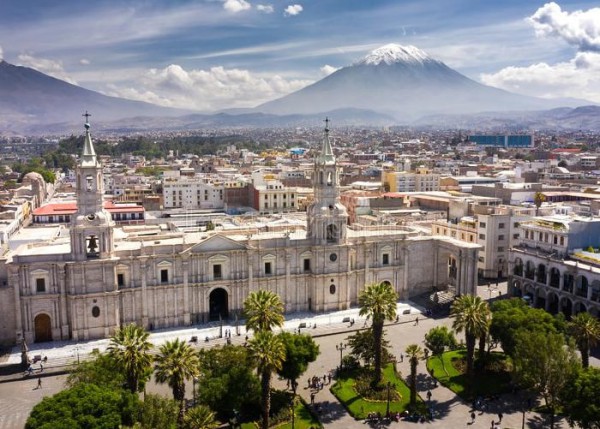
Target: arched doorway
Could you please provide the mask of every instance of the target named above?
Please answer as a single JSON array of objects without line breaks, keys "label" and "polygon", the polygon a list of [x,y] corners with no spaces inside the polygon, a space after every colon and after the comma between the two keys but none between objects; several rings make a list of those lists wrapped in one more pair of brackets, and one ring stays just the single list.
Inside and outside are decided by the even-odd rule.
[{"label": "arched doorway", "polygon": [[42,342],[52,341],[52,330],[51,321],[50,317],[46,314],[43,313],[36,316],[34,320],[35,338],[35,343]]},{"label": "arched doorway", "polygon": [[211,321],[224,320],[228,318],[228,294],[226,290],[221,288],[217,288],[212,291],[209,296],[209,320]]}]

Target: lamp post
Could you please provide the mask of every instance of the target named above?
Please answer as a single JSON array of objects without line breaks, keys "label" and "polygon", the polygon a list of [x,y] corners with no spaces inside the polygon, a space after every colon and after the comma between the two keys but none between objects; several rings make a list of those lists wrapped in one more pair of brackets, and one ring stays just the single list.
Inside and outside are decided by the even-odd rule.
[{"label": "lamp post", "polygon": [[390,392],[391,382],[388,381],[387,384],[387,400],[386,413],[386,417],[389,417],[390,413]]},{"label": "lamp post", "polygon": [[343,352],[347,347],[347,345],[342,343],[341,341],[339,345],[336,345],[336,351],[337,349],[340,353],[340,366],[339,368],[340,372],[342,371],[343,367]]},{"label": "lamp post", "polygon": [[79,366],[80,363],[79,346],[80,345],[76,345],[75,348],[76,353],[77,357],[77,362]]},{"label": "lamp post", "polygon": [[292,424],[290,428],[295,429],[295,395],[292,395],[290,406],[291,406],[291,420]]}]

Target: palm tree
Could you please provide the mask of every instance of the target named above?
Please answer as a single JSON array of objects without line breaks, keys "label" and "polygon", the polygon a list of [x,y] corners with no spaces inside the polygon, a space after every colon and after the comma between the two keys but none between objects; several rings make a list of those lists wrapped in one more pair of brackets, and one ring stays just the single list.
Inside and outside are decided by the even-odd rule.
[{"label": "palm tree", "polygon": [[481,336],[488,328],[488,316],[490,311],[487,302],[477,296],[469,295],[462,295],[453,302],[451,309],[451,316],[455,317],[453,324],[453,328],[458,333],[464,330],[467,350],[467,374],[472,377],[474,373],[473,370],[474,354],[476,338]]},{"label": "palm tree", "polygon": [[186,342],[176,339],[173,341],[168,341],[159,347],[159,354],[155,359],[155,379],[159,384],[167,383],[171,389],[175,400],[179,402],[180,406],[179,421],[179,426],[183,425],[185,390],[185,380],[199,376],[199,355]]},{"label": "palm tree", "polygon": [[244,302],[244,314],[246,318],[246,328],[256,331],[270,331],[274,326],[281,327],[284,322],[283,311],[284,313],[284,307],[280,297],[276,294],[270,291],[262,290],[250,293]]},{"label": "palm tree", "polygon": [[423,351],[420,346],[416,344],[412,344],[407,346],[405,350],[406,355],[409,360],[411,369],[409,385],[410,391],[410,404],[415,406],[416,402],[417,388],[416,384],[417,380],[417,368],[419,360],[423,357]]},{"label": "palm tree", "polygon": [[280,338],[274,335],[271,331],[266,330],[264,331],[258,331],[256,335],[248,343],[250,357],[257,363],[258,370],[261,375],[262,416],[262,429],[268,429],[269,425],[270,401],[271,376],[274,371],[281,369],[285,356],[286,350],[284,345]]},{"label": "palm tree", "polygon": [[600,341],[600,322],[595,318],[586,312],[582,312],[574,316],[569,324],[569,329],[570,333],[574,338],[581,355],[582,365],[586,369],[589,365],[589,358],[590,348],[596,346]]},{"label": "palm tree", "polygon": [[384,283],[377,283],[369,285],[359,296],[360,316],[365,316],[372,319],[372,328],[375,347],[373,384],[376,386],[381,382],[382,352],[382,344],[384,320],[394,320],[396,316],[396,307],[397,295],[389,282]]},{"label": "palm tree", "polygon": [[482,326],[482,329],[479,334],[479,339],[478,356],[477,358],[481,365],[485,357],[485,350],[487,337],[491,326],[492,314],[489,308],[489,303],[486,307],[487,311],[484,316],[485,318],[485,326]]},{"label": "palm tree", "polygon": [[110,357],[123,369],[126,379],[128,389],[133,393],[140,391],[142,387],[151,375],[152,358],[149,352],[153,345],[148,341],[149,333],[141,327],[134,324],[130,324],[123,327],[119,328],[111,338],[107,349]]},{"label": "palm tree", "polygon": [[204,405],[198,405],[188,410],[184,418],[184,429],[215,429],[219,427],[219,425],[215,419],[215,415],[210,409],[210,408]]}]

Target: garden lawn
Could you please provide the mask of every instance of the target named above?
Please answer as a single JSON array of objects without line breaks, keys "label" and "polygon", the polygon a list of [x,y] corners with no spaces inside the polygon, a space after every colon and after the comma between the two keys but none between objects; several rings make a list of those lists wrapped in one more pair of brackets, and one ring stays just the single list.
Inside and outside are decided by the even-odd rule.
[{"label": "garden lawn", "polygon": [[503,368],[505,370],[499,370],[491,371],[487,369],[481,373],[477,373],[474,378],[472,387],[469,383],[468,377],[454,366],[454,362],[458,360],[466,360],[466,349],[446,352],[442,356],[445,367],[445,372],[439,357],[435,356],[431,357],[427,360],[427,368],[441,384],[448,388],[458,395],[465,399],[472,399],[479,395],[484,396],[501,394],[510,391],[510,373],[506,367],[508,364],[508,357],[502,353],[491,353],[489,358],[491,367],[498,369]]},{"label": "garden lawn", "polygon": [[[386,414],[387,401],[375,401],[367,400],[360,396],[354,388],[355,380],[351,374],[346,378],[340,379],[331,387],[331,391],[355,419],[366,419],[369,413],[374,412],[379,412],[382,416]],[[407,385],[395,374],[393,364],[388,364],[383,371],[383,384],[391,382],[392,386],[391,388],[396,390],[401,399],[398,401],[390,401],[390,413],[402,412],[408,408],[410,397],[410,391]]]},{"label": "garden lawn", "polygon": [[[295,429],[309,429],[310,427],[317,428],[322,428],[321,424],[316,417],[311,414],[307,405],[303,401],[297,400],[295,411]],[[259,422],[246,422],[241,425],[241,429],[257,429],[261,426]],[[291,420],[288,422],[278,424],[272,427],[279,429],[288,429],[292,427]]]}]

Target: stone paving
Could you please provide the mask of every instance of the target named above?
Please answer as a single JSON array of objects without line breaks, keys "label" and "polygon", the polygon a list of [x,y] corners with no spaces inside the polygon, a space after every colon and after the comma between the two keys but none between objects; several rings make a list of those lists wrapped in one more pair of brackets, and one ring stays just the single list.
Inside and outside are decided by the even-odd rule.
[{"label": "stone paving", "polygon": [[[315,395],[315,404],[319,404],[322,411],[320,417],[325,428],[342,429],[389,426],[400,428],[418,426],[424,428],[457,428],[464,427],[469,429],[490,428],[492,421],[498,422],[498,412],[504,413],[500,428],[521,428],[523,415],[522,410],[523,398],[506,395],[488,404],[487,412],[477,412],[475,420],[471,422],[471,405],[464,403],[449,390],[441,386],[434,387],[431,377],[427,374],[424,361],[418,367],[418,387],[420,396],[425,399],[428,389],[432,392],[431,404],[435,411],[437,419],[426,423],[397,422],[387,423],[370,423],[354,420],[330,392],[330,384]],[[44,397],[62,390],[67,376],[52,374],[53,368],[46,368],[42,375],[42,389],[36,389],[39,372],[34,373],[33,377],[23,378],[22,373],[7,377],[0,377],[0,429],[15,429],[23,427],[30,411]],[[310,365],[306,373],[299,382],[298,392],[309,404],[311,391],[307,387],[307,379],[313,375],[322,376],[328,373],[340,364],[340,355],[335,346],[346,339],[354,330],[363,326],[363,322],[358,320],[352,328],[346,323],[319,324],[317,328],[304,331],[313,334],[320,347],[321,353],[318,359]],[[451,326],[452,321],[448,318],[438,319],[429,319],[419,315],[419,326],[414,325],[415,314],[400,316],[400,322],[386,326],[386,337],[390,342],[393,354],[399,357],[408,344],[416,343],[422,345],[424,335],[431,327],[441,325]],[[539,414],[526,412],[525,427],[530,428],[549,427]],[[147,391],[171,396],[171,391],[167,386],[150,383]],[[409,364],[407,359],[398,363],[398,369],[405,377],[409,372]],[[478,289],[483,298],[494,298],[495,293],[484,286]],[[199,347],[212,346],[225,343],[225,339],[216,339],[206,343],[200,340]],[[244,343],[244,335],[240,336],[233,335],[232,340],[234,344]],[[285,381],[275,379],[274,383],[277,388],[285,388]],[[564,422],[560,422],[555,428],[565,428],[569,426]],[[598,359],[592,358],[592,365],[600,365]],[[191,398],[191,382],[186,388]],[[500,291],[506,286],[501,284]]]}]

